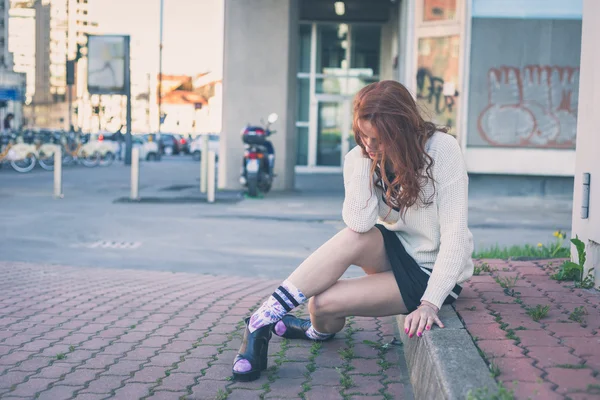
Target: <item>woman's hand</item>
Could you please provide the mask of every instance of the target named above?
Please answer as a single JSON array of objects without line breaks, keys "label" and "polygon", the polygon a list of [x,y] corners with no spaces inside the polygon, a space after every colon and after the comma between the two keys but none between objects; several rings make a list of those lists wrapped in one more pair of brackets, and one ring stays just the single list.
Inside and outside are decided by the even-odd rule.
[{"label": "woman's hand", "polygon": [[441,328],[445,327],[437,315],[438,308],[429,302],[423,301],[417,309],[407,316],[404,325],[405,331],[411,339],[415,333],[420,338],[425,330],[430,330],[434,322],[436,324]]}]

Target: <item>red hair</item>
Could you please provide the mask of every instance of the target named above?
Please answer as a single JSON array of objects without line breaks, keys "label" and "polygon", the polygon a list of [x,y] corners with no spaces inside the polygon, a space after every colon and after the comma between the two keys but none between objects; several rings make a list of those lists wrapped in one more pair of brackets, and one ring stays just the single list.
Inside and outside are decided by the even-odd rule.
[{"label": "red hair", "polygon": [[418,107],[412,95],[403,85],[395,81],[387,80],[371,84],[363,88],[355,97],[353,127],[356,143],[363,149],[363,154],[367,156],[359,126],[359,120],[369,121],[375,129],[382,149],[378,163],[373,163],[372,172],[377,177],[376,186],[383,189],[387,204],[399,208],[403,216],[407,209],[421,200],[423,205],[430,205],[433,197],[425,198],[423,189],[428,180],[433,181],[432,172],[433,160],[425,151],[425,146],[429,138],[437,131],[447,132],[447,128],[437,126],[421,117]]}]

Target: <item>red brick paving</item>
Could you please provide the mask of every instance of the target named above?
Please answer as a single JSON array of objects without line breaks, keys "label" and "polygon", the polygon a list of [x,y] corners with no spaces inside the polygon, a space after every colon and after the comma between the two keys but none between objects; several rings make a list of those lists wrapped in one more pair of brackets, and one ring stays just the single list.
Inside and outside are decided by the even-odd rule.
[{"label": "red brick paving", "polygon": [[[240,345],[242,332],[238,326],[249,313],[248,308],[259,305],[280,281],[233,277],[220,277],[179,273],[76,268],[18,263],[0,263],[0,274],[3,278],[0,284],[0,398],[79,399],[103,399],[109,397],[128,399],[257,399],[298,399],[403,398],[408,379],[398,366],[400,348],[391,345],[386,351],[362,343],[366,340],[380,344],[388,343],[394,338],[395,318],[351,318],[345,329],[332,341],[313,347],[309,341],[286,341],[274,336],[269,349],[269,369],[255,382],[243,383],[230,380],[232,360]],[[306,313],[302,307],[296,314]]]},{"label": "red brick paving", "polygon": [[[515,399],[559,399],[563,400],[590,399],[600,399],[600,336],[598,332],[600,325],[600,291],[574,288],[572,282],[556,282],[549,277],[562,260],[525,261],[479,260],[476,264],[480,265],[485,262],[496,270],[476,276],[468,282],[455,306],[467,329],[486,356],[499,370],[496,380],[515,392]],[[536,323],[526,312],[526,307],[534,307],[539,304],[550,306],[547,316]],[[515,293],[507,293],[494,278],[520,276],[514,287]],[[568,318],[576,307],[584,307],[587,313],[579,323]]]}]

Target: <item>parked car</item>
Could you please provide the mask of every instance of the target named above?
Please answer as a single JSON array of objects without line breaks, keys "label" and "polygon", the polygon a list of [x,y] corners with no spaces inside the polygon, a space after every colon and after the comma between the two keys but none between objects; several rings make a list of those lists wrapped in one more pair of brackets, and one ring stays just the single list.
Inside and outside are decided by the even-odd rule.
[{"label": "parked car", "polygon": [[[194,160],[197,161],[201,160],[202,152],[202,138],[206,136],[206,134],[202,134],[193,139],[190,145],[190,152],[192,155]],[[219,135],[215,134],[208,134],[209,141],[208,143],[209,151],[215,151],[216,155],[217,160],[219,156],[219,147],[220,149],[219,140]]]},{"label": "parked car", "polygon": [[179,135],[172,134],[168,133],[160,133],[160,137],[158,141],[161,152],[161,154],[166,155],[177,155],[181,153],[183,145],[178,137]]},{"label": "parked car", "polygon": [[178,152],[181,153],[186,154],[190,154],[190,144],[188,138],[185,137],[179,134],[174,135],[177,141]]},{"label": "parked car", "polygon": [[139,160],[154,161],[160,161],[159,147],[156,142],[150,142],[144,139],[144,137],[140,135],[135,135],[132,139],[134,148],[139,148],[140,153]]},{"label": "parked car", "polygon": [[[132,144],[134,148],[140,148],[140,160],[153,161],[157,161],[160,159],[159,154],[159,147],[157,143],[148,141],[145,135],[132,135]],[[98,140],[110,143],[114,150],[114,153],[117,154],[119,148],[116,134],[101,134],[98,136]],[[121,148],[121,159],[125,159],[125,137],[123,137],[123,142]]]}]

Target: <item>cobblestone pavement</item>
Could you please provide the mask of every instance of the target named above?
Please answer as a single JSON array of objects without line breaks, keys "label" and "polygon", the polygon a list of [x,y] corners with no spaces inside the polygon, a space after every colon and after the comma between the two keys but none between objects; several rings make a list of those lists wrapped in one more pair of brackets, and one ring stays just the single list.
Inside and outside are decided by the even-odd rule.
[{"label": "cobblestone pavement", "polygon": [[163,272],[79,268],[19,263],[0,263],[0,385],[0,398],[5,399],[128,399],[296,399],[399,399],[412,398],[400,346],[394,345],[394,318],[353,318],[335,340],[320,345],[305,341],[289,341],[274,337],[269,347],[269,368],[257,382],[239,383],[231,380],[231,363],[240,345],[242,320],[270,294],[279,281],[261,279]]},{"label": "cobblestone pavement", "polygon": [[600,399],[600,291],[574,288],[572,282],[557,282],[549,277],[563,260],[527,262],[519,261],[483,260],[477,263],[480,274],[469,281],[456,304],[456,308],[470,333],[491,364],[492,373],[508,389],[513,389],[517,399],[564,400]]}]

